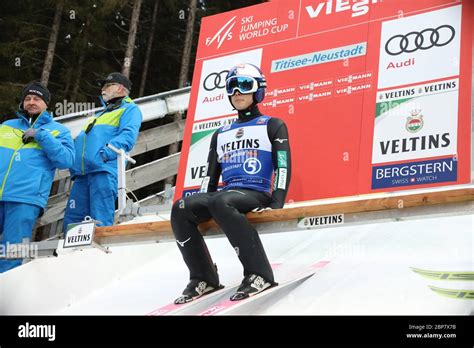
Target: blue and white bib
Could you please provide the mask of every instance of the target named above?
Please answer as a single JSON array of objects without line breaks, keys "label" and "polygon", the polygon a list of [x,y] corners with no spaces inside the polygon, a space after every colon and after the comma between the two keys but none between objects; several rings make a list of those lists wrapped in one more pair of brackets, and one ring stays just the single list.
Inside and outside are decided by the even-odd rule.
[{"label": "blue and white bib", "polygon": [[217,150],[218,160],[221,165],[222,171],[222,180],[224,185],[224,189],[237,188],[243,188],[269,192],[271,191],[271,183],[274,169],[272,158],[272,146],[268,137],[267,124],[270,119],[268,116],[261,116],[244,123],[234,123],[226,126],[218,130],[217,145]]}]

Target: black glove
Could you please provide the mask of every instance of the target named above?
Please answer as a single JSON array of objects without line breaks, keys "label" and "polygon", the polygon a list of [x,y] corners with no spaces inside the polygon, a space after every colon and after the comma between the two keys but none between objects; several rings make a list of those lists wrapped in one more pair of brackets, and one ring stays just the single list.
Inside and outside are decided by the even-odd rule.
[{"label": "black glove", "polygon": [[26,144],[31,142],[35,140],[35,135],[37,134],[37,130],[32,128],[30,128],[26,130],[23,135],[22,138],[23,143]]}]

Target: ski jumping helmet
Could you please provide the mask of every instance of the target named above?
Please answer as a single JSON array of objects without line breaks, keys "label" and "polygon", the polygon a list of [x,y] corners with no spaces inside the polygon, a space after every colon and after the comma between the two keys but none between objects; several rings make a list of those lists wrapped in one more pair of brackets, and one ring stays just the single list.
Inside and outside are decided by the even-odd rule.
[{"label": "ski jumping helmet", "polygon": [[264,99],[265,93],[265,89],[267,85],[265,78],[261,70],[255,65],[248,63],[239,64],[229,70],[226,79],[226,89],[229,99],[234,94],[236,89],[243,94],[253,93],[254,104],[260,103]]}]

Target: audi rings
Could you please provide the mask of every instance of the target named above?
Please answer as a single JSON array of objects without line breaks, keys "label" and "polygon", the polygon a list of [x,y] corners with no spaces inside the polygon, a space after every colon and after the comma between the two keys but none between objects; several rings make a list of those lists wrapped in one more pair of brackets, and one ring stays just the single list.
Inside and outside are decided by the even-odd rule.
[{"label": "audi rings", "polygon": [[[417,32],[413,31],[405,35],[395,35],[388,40],[385,46],[385,51],[390,55],[395,56],[404,53],[412,53],[418,50],[426,50],[435,47],[440,47],[448,45],[455,37],[455,29],[450,25],[442,25],[434,29],[430,28]],[[429,37],[427,37],[426,33],[430,33]],[[444,33],[450,33],[447,35]]]},{"label": "audi rings", "polygon": [[204,79],[203,86],[206,91],[212,91],[216,89],[220,89],[225,88],[225,83],[226,77],[229,71],[228,70],[224,70],[216,74],[215,72],[210,74]]}]

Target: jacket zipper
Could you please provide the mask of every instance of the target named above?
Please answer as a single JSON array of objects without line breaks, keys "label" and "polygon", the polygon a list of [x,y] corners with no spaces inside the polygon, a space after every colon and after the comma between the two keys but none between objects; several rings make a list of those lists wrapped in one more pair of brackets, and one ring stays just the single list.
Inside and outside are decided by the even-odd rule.
[{"label": "jacket zipper", "polygon": [[84,139],[82,155],[82,175],[85,175],[84,160],[86,144],[86,140],[87,136],[85,134]]},{"label": "jacket zipper", "polygon": [[16,154],[23,146],[22,145],[19,149],[15,150],[10,160],[10,162],[1,187],[0,190],[0,201],[2,198],[7,179],[11,170],[12,165]]},{"label": "jacket zipper", "polygon": [[[83,147],[82,152],[82,159],[81,163],[82,175],[85,175],[85,167],[84,160],[86,144],[87,134],[85,134],[84,139]],[[111,111],[112,109],[110,110],[106,107],[102,112],[95,117],[96,119],[96,120],[106,112]],[[121,106],[121,103],[120,104]]]}]

